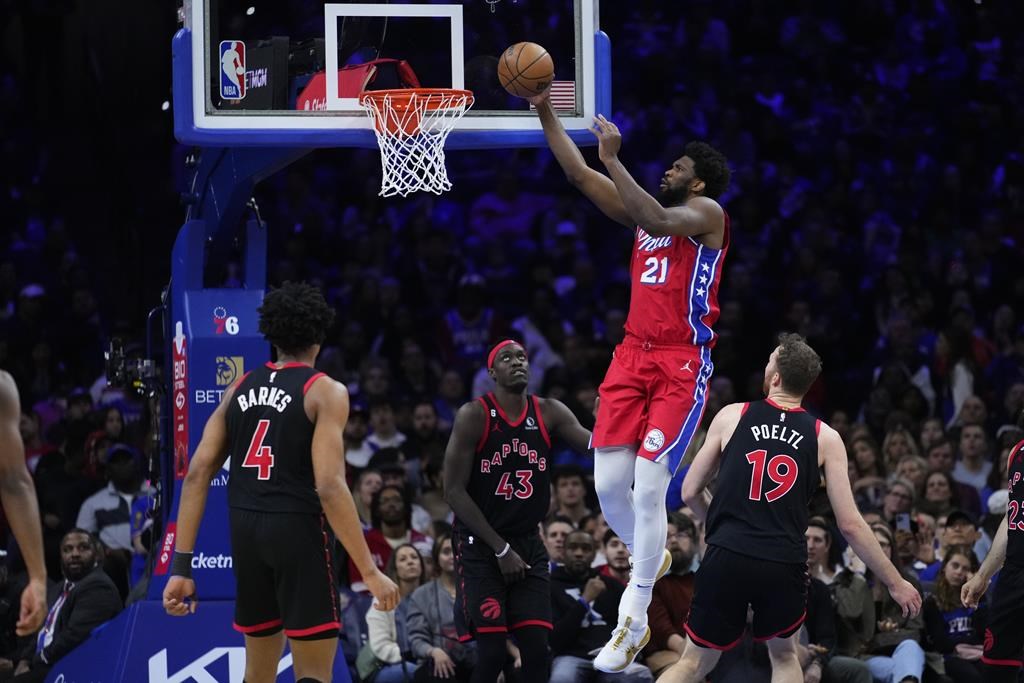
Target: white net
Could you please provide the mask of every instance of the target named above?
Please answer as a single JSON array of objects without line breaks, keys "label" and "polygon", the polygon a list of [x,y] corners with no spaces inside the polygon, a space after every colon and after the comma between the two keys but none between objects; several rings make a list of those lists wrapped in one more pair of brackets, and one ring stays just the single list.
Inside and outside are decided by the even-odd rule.
[{"label": "white net", "polygon": [[382,177],[380,196],[405,196],[420,190],[440,194],[452,188],[445,167],[444,144],[454,125],[472,105],[474,100],[471,92],[464,90],[440,89],[408,89],[362,92],[358,98],[372,120],[381,155]]}]

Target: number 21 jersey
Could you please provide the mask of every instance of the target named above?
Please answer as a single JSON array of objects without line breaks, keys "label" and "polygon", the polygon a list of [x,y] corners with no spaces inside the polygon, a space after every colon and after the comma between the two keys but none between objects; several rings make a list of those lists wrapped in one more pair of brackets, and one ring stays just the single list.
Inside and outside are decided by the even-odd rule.
[{"label": "number 21 jersey", "polygon": [[302,363],[286,363],[280,368],[268,363],[246,374],[236,388],[226,412],[230,465],[228,492],[228,506],[264,512],[290,512],[320,514],[322,509],[315,487],[311,449],[314,425],[305,412],[304,395],[324,373]]},{"label": "number 21 jersey", "polygon": [[818,459],[818,434],[821,422],[800,408],[787,410],[768,399],[744,405],[741,417],[722,454],[720,468],[707,522],[707,544],[723,547],[737,553],[768,560],[790,563],[805,563],[807,559],[805,536],[810,498],[820,483]]},{"label": "number 21 jersey", "polygon": [[712,348],[717,338],[712,328],[719,316],[718,289],[730,238],[730,220],[727,212],[724,216],[724,233],[722,249],[713,249],[690,237],[669,235],[656,237],[637,227],[632,261],[630,266],[631,280],[630,306],[625,327],[627,335],[637,340],[660,344],[687,344]]}]

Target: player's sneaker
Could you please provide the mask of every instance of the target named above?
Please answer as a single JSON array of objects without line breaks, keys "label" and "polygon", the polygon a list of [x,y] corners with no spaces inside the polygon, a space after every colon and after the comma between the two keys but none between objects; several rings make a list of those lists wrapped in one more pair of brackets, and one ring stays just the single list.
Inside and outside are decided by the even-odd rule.
[{"label": "player's sneaker", "polygon": [[663,561],[656,575],[656,581],[668,573],[672,564],[672,557],[671,552],[665,548],[664,553]]},{"label": "player's sneaker", "polygon": [[596,656],[593,663],[595,669],[608,673],[615,673],[623,671],[628,665],[632,663],[637,655],[646,645],[650,641],[651,631],[648,625],[641,631],[631,629],[632,617],[626,617],[623,625],[616,628],[612,633],[612,637]]}]

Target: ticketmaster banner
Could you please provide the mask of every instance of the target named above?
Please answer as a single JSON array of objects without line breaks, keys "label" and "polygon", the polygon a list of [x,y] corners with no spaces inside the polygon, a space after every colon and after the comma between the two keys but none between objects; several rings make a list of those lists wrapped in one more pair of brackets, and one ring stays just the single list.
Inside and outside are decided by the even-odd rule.
[{"label": "ticketmaster banner", "polygon": [[[230,601],[201,601],[196,613],[183,617],[168,617],[159,602],[145,601],[130,606],[115,619],[96,630],[86,642],[56,663],[46,681],[50,683],[242,683],[245,671],[244,638],[232,626],[234,603]],[[294,681],[291,652],[286,650],[277,667],[279,682]],[[333,682],[350,683],[351,679],[341,652],[335,659]]]}]

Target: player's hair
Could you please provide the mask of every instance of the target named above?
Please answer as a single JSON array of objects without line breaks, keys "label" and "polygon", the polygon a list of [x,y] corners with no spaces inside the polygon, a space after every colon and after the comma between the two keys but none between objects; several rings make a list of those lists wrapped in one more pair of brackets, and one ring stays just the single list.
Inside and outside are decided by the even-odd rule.
[{"label": "player's hair", "polygon": [[294,355],[323,342],[335,316],[335,311],[327,303],[319,289],[302,282],[285,282],[282,286],[267,293],[258,311],[260,315],[259,330],[271,344],[285,354]]},{"label": "player's hair", "polygon": [[684,153],[694,161],[694,172],[696,176],[706,184],[702,195],[716,200],[727,188],[731,179],[731,174],[726,157],[712,146],[704,142],[695,141],[689,143],[685,146]]},{"label": "player's hair", "polygon": [[977,571],[980,563],[972,548],[964,543],[948,547],[943,558],[941,567],[936,578],[934,594],[935,600],[940,610],[951,611],[961,606],[961,589],[951,586],[945,576],[945,570],[947,565],[956,554],[966,557],[971,565],[970,570],[972,574]]},{"label": "player's hair", "polygon": [[821,372],[822,364],[820,357],[807,343],[801,335],[793,333],[783,333],[778,336],[779,350],[777,361],[777,366],[783,389],[796,395],[804,396]]}]

